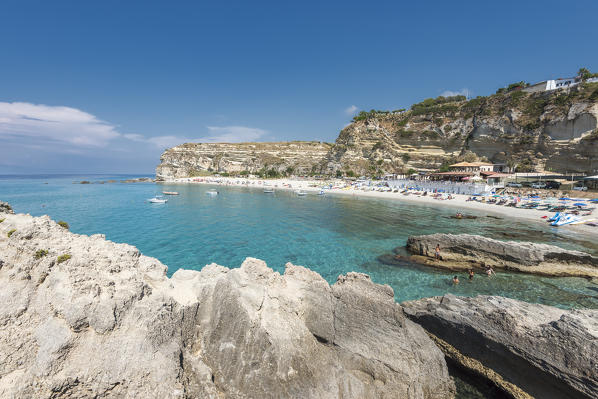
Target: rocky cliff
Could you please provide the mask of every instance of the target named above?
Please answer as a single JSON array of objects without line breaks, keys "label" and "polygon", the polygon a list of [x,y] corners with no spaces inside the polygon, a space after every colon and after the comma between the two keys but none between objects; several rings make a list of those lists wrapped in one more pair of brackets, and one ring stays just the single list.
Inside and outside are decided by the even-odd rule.
[{"label": "rocky cliff", "polygon": [[485,296],[464,298],[446,295],[442,297],[430,298],[403,303],[406,313],[430,332],[454,347],[464,355],[477,360],[537,399],[588,399],[598,397],[598,310],[566,310],[499,297]]},{"label": "rocky cliff", "polygon": [[142,255],[133,246],[106,241],[102,235],[86,236],[73,234],[48,218],[11,213],[10,207],[0,204],[0,398],[384,398],[441,399],[454,397],[455,389],[442,354],[421,327],[406,318],[390,287],[373,284],[364,274],[348,273],[331,286],[318,274],[300,266],[288,264],[283,275],[273,271],[261,261],[249,257],[240,268],[232,269],[212,264],[199,271],[179,270],[170,278],[166,278],[166,267],[157,260]]},{"label": "rocky cliff", "polygon": [[319,170],[322,161],[331,148],[330,143],[294,141],[293,142],[263,143],[187,143],[168,149],[162,154],[159,165],[156,170],[156,178],[164,180],[181,177],[197,176],[205,172],[238,173],[245,171],[255,173],[261,170],[273,170],[279,173],[307,174]]},{"label": "rocky cliff", "polygon": [[429,99],[412,106],[410,110],[362,112],[346,127],[341,131],[334,145],[316,142],[215,144],[184,144],[167,150],[162,156],[156,173],[159,178],[184,177],[207,171],[237,173],[245,170],[252,172],[272,168],[279,172],[290,171],[301,174],[312,173],[334,174],[338,171],[369,175],[404,172],[411,168],[422,169],[435,169],[459,160],[484,158],[495,163],[506,163],[519,171],[550,170],[561,172],[585,172],[594,175],[598,170],[598,83],[585,83],[568,89],[531,93],[520,90],[467,100],[463,96]]},{"label": "rocky cliff", "polygon": [[463,97],[429,99],[412,106],[411,110],[390,112],[382,111],[363,112],[355,118],[353,123],[343,129],[326,159],[323,169],[329,173],[351,170],[357,174],[377,174],[385,172],[401,172],[409,168],[430,169],[437,168],[455,161],[460,157],[484,158],[497,163],[506,163],[523,171],[541,170],[570,171],[593,173],[598,169],[598,83],[588,83],[571,88],[546,92],[530,93],[515,91],[467,100]]}]

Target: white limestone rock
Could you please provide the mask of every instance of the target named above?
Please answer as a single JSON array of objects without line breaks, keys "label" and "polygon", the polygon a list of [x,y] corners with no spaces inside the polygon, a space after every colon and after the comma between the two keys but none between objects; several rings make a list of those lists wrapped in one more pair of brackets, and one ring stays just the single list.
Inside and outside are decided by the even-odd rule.
[{"label": "white limestone rock", "polygon": [[[71,233],[48,218],[5,213],[0,230],[0,397],[73,398],[98,397],[113,398],[380,398],[441,399],[454,397],[454,386],[442,354],[420,327],[405,318],[401,307],[394,302],[392,288],[373,284],[365,274],[349,273],[331,287],[318,273],[288,263],[282,276],[260,260],[249,258],[236,270],[212,264],[199,271],[178,270],[170,279],[166,277],[166,267],[157,260],[142,255],[133,246],[106,241],[101,235],[87,236]],[[69,254],[71,258],[58,264],[58,256]],[[35,256],[40,249],[49,251],[45,256]]]}]

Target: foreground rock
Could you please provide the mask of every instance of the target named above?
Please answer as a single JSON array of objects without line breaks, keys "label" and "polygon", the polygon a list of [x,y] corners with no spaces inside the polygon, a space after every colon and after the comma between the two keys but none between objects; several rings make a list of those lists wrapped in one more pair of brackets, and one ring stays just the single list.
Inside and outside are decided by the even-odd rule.
[{"label": "foreground rock", "polygon": [[95,397],[136,398],[453,398],[454,390],[443,355],[421,328],[406,318],[390,287],[373,284],[367,275],[352,273],[343,276],[331,287],[318,273],[288,263],[284,275],[274,272],[261,261],[249,257],[238,270],[211,264],[199,271],[179,270],[170,279],[165,276],[166,267],[156,260],[142,255],[133,246],[111,243],[98,234],[90,237],[70,233],[48,218],[1,212],[0,240],[0,397],[71,398]]},{"label": "foreground rock", "polygon": [[[582,252],[566,250],[556,246],[526,242],[502,241],[475,235],[462,234],[458,235],[446,234],[431,234],[433,235],[412,236],[407,239],[407,248],[413,255],[412,260],[423,264],[455,270],[462,270],[474,267],[486,267],[490,266],[494,268],[512,270],[528,273],[556,276],[567,276],[598,277],[598,258]],[[436,260],[434,256],[437,244],[441,249],[441,260]]]},{"label": "foreground rock", "polygon": [[402,303],[410,318],[457,349],[463,354],[479,361],[536,398],[548,399],[579,398],[589,399],[598,397],[598,310],[566,310],[499,297],[480,296],[473,298],[465,298],[446,295],[442,297],[430,298]]}]

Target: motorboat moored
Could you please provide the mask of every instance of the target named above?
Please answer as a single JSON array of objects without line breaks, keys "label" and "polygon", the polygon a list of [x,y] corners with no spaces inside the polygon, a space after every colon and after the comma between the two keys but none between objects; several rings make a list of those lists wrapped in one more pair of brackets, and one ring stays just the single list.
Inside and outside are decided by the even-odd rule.
[{"label": "motorboat moored", "polygon": [[163,191],[162,193],[166,195],[179,195],[179,193],[177,192]]},{"label": "motorboat moored", "polygon": [[152,203],[156,203],[161,204],[165,203],[169,200],[159,197],[161,196],[156,196],[156,197],[149,199],[148,198],[148,202]]},{"label": "motorboat moored", "polygon": [[296,194],[299,196],[303,196],[307,195],[307,193],[303,191],[296,191]]},{"label": "motorboat moored", "polygon": [[205,193],[208,195],[214,196],[219,194],[220,193],[216,190],[213,189],[209,190]]},{"label": "motorboat moored", "polygon": [[274,190],[272,189],[264,189],[263,192],[266,193],[274,193]]}]

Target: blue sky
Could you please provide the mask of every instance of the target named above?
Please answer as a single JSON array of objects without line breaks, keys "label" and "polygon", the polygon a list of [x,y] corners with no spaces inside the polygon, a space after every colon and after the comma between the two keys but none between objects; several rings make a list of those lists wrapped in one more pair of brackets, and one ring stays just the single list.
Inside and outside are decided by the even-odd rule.
[{"label": "blue sky", "polygon": [[163,148],[187,141],[275,141],[296,139],[334,141],[342,128],[359,109],[396,109],[447,92],[467,91],[473,96],[491,94],[499,87],[518,80],[535,81],[574,74],[581,65],[598,72],[598,2],[512,1],[491,2],[471,1],[450,2],[348,1],[253,2],[143,1],[18,1],[3,1],[0,28],[0,173],[153,172]]}]

